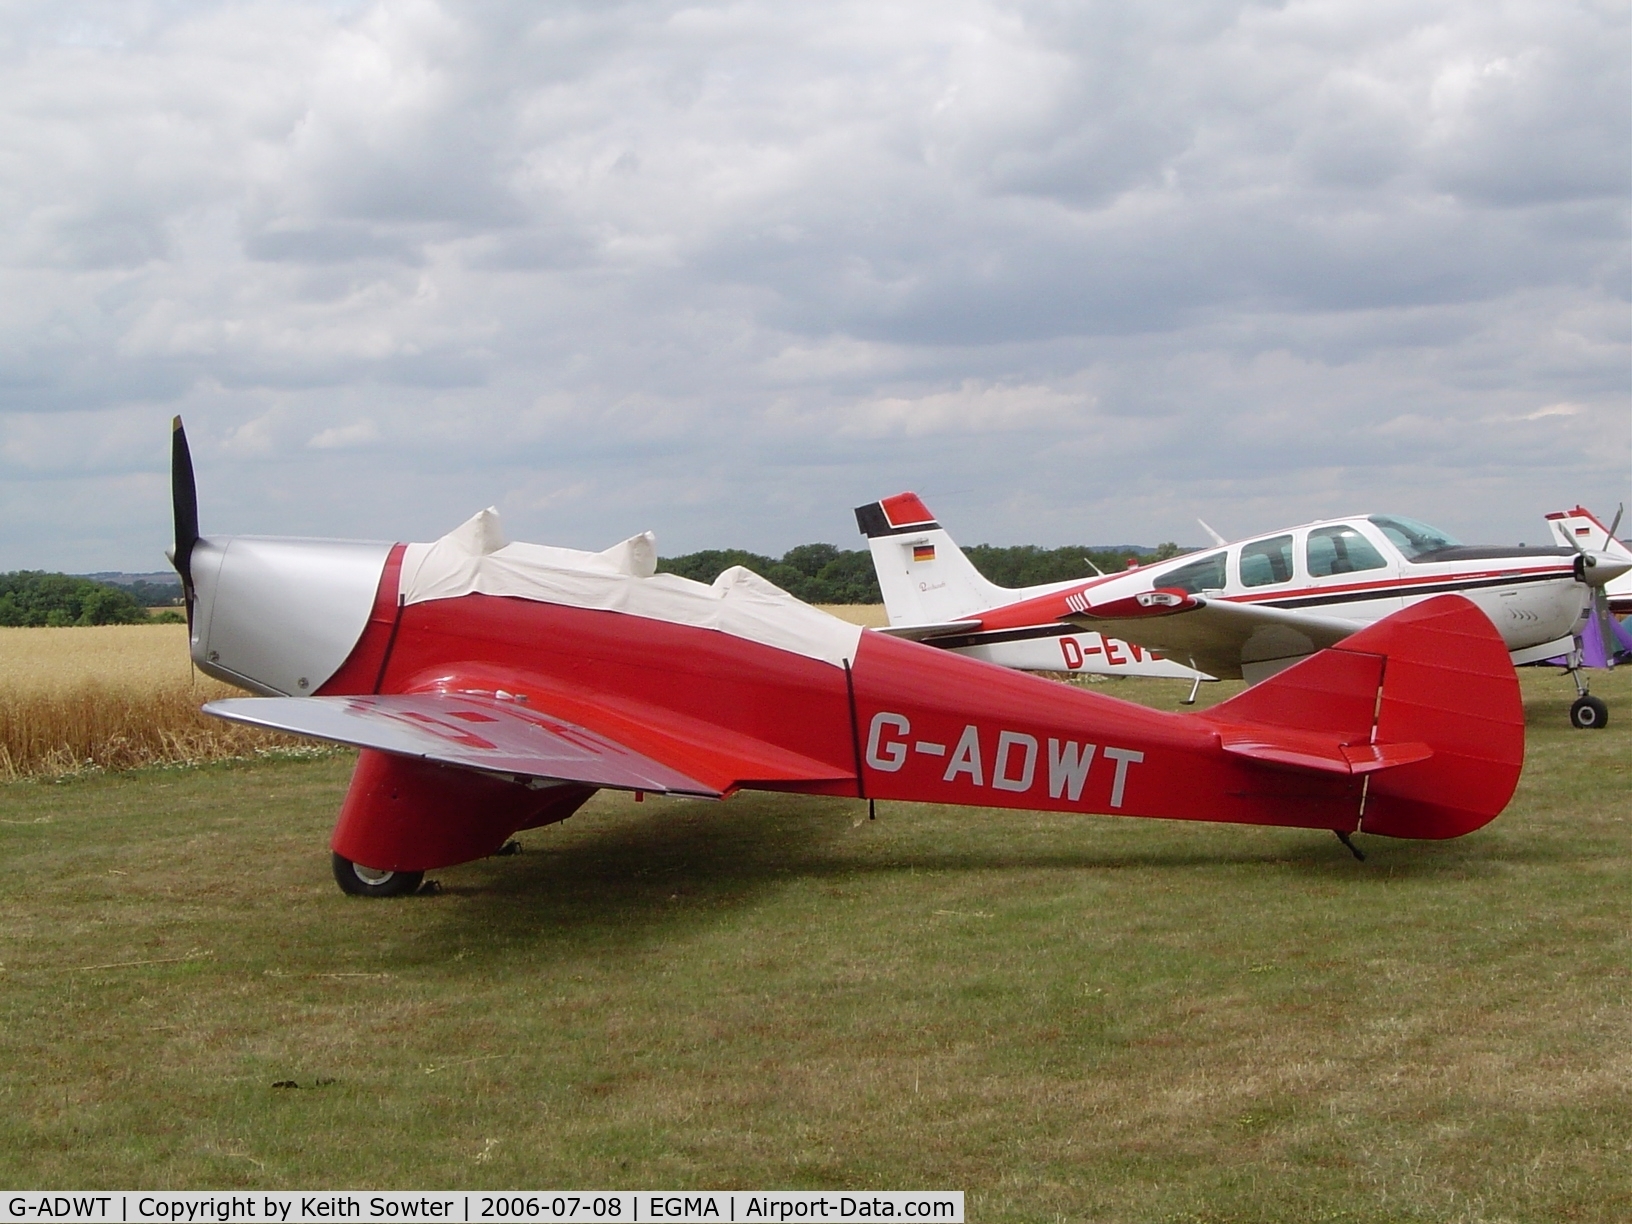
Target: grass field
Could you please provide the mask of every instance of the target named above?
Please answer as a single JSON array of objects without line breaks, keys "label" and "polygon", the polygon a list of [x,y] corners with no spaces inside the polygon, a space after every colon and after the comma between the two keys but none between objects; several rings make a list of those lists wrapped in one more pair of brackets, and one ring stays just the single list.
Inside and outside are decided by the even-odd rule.
[{"label": "grass field", "polygon": [[[329,877],[325,840],[350,769],[346,756],[109,773],[0,785],[0,1184],[10,1187],[961,1187],[976,1221],[1620,1221],[1632,1218],[1632,803],[1632,674],[1599,679],[1614,721],[1603,733],[1566,727],[1567,680],[1528,672],[1529,759],[1518,799],[1490,828],[1450,844],[1362,839],[1366,864],[1317,833],[885,804],[874,823],[857,802],[746,794],[720,805],[602,795],[566,824],[524,834],[525,855],[440,871],[442,895],[376,903],[342,897]],[[1171,707],[1184,686],[1113,680],[1100,690]]]}]

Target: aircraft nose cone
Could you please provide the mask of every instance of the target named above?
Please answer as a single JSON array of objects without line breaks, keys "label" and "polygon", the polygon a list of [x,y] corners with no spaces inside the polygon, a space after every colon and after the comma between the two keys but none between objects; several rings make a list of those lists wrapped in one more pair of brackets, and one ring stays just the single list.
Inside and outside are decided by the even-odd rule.
[{"label": "aircraft nose cone", "polygon": [[1577,572],[1583,582],[1592,587],[1602,587],[1632,570],[1632,561],[1619,558],[1606,553],[1589,551],[1582,553],[1577,566]]}]

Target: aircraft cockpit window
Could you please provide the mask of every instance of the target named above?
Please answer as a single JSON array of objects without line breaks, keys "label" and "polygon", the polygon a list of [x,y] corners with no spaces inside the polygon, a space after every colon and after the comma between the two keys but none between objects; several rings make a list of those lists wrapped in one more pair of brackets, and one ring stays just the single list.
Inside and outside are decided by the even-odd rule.
[{"label": "aircraft cockpit window", "polygon": [[1310,577],[1322,577],[1383,568],[1387,568],[1387,562],[1370,542],[1353,526],[1337,526],[1312,530],[1308,537],[1306,557]]},{"label": "aircraft cockpit window", "polygon": [[1254,587],[1283,583],[1291,580],[1293,563],[1293,537],[1289,534],[1247,543],[1242,548],[1239,564],[1240,579],[1243,586]]},{"label": "aircraft cockpit window", "polygon": [[1459,540],[1436,528],[1416,520],[1399,516],[1373,515],[1369,520],[1384,532],[1387,537],[1398,547],[1407,560],[1413,560],[1421,554],[1460,544]]},{"label": "aircraft cockpit window", "polygon": [[1193,594],[1208,590],[1219,590],[1225,586],[1225,552],[1217,552],[1199,560],[1191,562],[1155,579],[1155,586],[1162,588],[1174,588]]}]

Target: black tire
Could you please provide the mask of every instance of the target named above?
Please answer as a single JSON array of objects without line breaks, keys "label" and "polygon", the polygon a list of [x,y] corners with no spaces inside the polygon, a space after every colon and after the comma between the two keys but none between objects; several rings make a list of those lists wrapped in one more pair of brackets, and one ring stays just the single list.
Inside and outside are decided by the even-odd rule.
[{"label": "black tire", "polygon": [[369,897],[390,897],[408,895],[418,891],[423,881],[423,872],[404,872],[378,871],[357,864],[337,853],[332,853],[333,874],[341,890],[349,895]]},{"label": "black tire", "polygon": [[1596,697],[1585,695],[1577,699],[1570,708],[1570,719],[1572,726],[1582,729],[1604,729],[1607,725],[1609,713],[1605,702]]}]

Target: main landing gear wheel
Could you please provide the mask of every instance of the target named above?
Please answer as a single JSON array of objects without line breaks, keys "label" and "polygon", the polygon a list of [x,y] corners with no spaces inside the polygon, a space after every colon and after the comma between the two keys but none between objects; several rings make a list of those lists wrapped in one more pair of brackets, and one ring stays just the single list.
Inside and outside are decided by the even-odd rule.
[{"label": "main landing gear wheel", "polygon": [[376,870],[353,862],[337,853],[332,853],[332,863],[334,876],[341,890],[349,895],[372,897],[392,897],[412,894],[420,888],[424,872],[399,872]]},{"label": "main landing gear wheel", "polygon": [[1608,710],[1606,703],[1599,698],[1584,694],[1574,702],[1570,709],[1570,721],[1574,727],[1584,729],[1601,729],[1607,726]]}]

